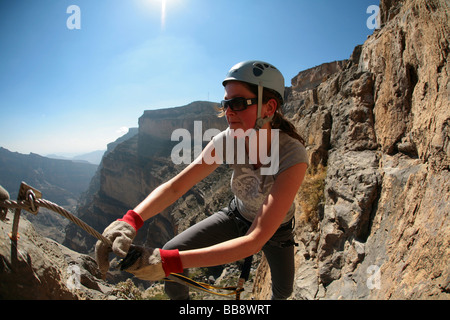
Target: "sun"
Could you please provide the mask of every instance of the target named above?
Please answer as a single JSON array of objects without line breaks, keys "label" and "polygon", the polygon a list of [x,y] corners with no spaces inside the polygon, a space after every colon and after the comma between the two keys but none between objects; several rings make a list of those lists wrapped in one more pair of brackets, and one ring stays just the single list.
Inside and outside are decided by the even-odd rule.
[{"label": "sun", "polygon": [[160,0],[157,2],[161,2],[161,30],[164,31],[166,26],[167,7],[169,1],[170,0]]},{"label": "sun", "polygon": [[165,31],[166,21],[166,10],[167,0],[161,0],[161,30]]},{"label": "sun", "polygon": [[167,13],[168,9],[176,7],[177,5],[180,1],[170,0],[135,0],[143,7],[144,11],[144,12],[148,12],[152,14],[155,14],[160,11],[161,29],[162,30],[166,29]]}]

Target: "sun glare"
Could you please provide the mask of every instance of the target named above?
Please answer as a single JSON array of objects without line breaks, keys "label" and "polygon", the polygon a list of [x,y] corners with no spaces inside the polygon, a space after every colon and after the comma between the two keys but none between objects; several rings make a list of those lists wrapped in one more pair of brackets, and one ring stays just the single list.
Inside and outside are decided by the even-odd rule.
[{"label": "sun glare", "polygon": [[178,1],[174,0],[136,0],[142,7],[144,11],[152,15],[152,16],[157,14],[160,18],[161,30],[165,30],[167,21],[167,15],[168,9],[174,9],[179,5],[182,0]]},{"label": "sun glare", "polygon": [[167,0],[162,0],[161,7],[161,30],[165,30],[166,20],[166,4]]}]

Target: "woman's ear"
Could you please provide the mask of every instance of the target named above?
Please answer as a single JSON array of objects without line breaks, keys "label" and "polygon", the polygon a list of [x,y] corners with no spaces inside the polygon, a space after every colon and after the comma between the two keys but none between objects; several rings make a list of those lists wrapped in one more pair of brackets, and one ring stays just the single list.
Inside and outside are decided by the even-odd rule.
[{"label": "woman's ear", "polygon": [[274,115],[277,109],[278,104],[276,100],[275,99],[271,99],[266,103],[266,107],[264,111],[264,117],[269,117]]}]

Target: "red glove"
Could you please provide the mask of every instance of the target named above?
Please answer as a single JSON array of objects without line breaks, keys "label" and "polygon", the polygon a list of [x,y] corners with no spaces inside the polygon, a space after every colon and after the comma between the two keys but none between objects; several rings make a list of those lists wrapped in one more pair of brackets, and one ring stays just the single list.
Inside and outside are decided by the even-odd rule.
[{"label": "red glove", "polygon": [[171,273],[181,273],[183,272],[183,268],[178,249],[174,250],[166,250],[160,249],[160,255],[163,269],[167,278]]},{"label": "red glove", "polygon": [[122,219],[118,219],[117,221],[123,221],[131,225],[136,231],[136,232],[143,226],[144,222],[141,216],[132,210],[129,210],[123,217]]},{"label": "red glove", "polygon": [[124,215],[122,219],[119,219],[106,228],[102,235],[112,242],[112,248],[100,241],[97,242],[95,252],[97,263],[104,277],[109,268],[109,254],[111,250],[117,255],[121,257],[125,257],[136,235],[138,229],[142,227],[144,223],[142,217],[132,210],[130,210]]},{"label": "red glove", "polygon": [[[180,257],[179,250],[165,250],[159,249],[160,261],[160,266],[164,272],[166,277],[173,273],[183,273],[183,268],[182,263]],[[132,210],[129,210],[122,219],[117,220],[125,222],[131,226],[137,231],[143,226],[144,222],[141,216]],[[145,261],[144,264],[148,264]],[[142,248],[141,250],[146,250]],[[150,263],[153,264],[154,262]]]},{"label": "red glove", "polygon": [[179,273],[183,272],[183,269],[178,250],[165,250],[150,248],[146,248],[139,246],[134,246],[135,253],[139,253],[139,257],[134,262],[130,262],[131,265],[124,266],[123,270],[133,274],[140,279],[150,281],[159,281],[173,273]]}]

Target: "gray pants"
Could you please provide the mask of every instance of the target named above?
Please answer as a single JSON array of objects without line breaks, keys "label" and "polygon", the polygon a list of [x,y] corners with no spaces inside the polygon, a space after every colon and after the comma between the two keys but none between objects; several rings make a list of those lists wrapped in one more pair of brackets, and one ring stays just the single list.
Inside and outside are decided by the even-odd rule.
[{"label": "gray pants", "polygon": [[[225,241],[245,235],[249,227],[250,223],[241,217],[237,211],[229,208],[225,208],[186,230],[169,241],[163,248],[167,250],[176,249],[183,251],[211,246]],[[281,226],[268,243],[263,247],[263,251],[269,264],[272,281],[272,299],[277,300],[287,299],[291,294],[293,290],[294,271],[294,254],[293,227],[291,222],[289,224]],[[180,284],[171,282],[165,282],[165,290],[170,299],[175,300],[185,300],[189,299],[189,288]],[[186,269],[184,275],[188,274]]]}]

